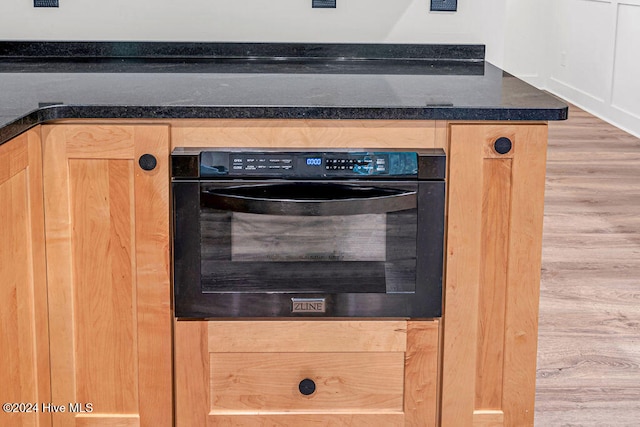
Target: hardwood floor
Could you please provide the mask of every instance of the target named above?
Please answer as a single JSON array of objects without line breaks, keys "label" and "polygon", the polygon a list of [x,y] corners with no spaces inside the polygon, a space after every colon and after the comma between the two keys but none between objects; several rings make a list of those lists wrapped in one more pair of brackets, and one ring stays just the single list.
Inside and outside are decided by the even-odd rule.
[{"label": "hardwood floor", "polygon": [[554,426],[640,426],[640,140],[573,106],[566,122],[550,122],[544,228],[535,424],[539,427]]}]

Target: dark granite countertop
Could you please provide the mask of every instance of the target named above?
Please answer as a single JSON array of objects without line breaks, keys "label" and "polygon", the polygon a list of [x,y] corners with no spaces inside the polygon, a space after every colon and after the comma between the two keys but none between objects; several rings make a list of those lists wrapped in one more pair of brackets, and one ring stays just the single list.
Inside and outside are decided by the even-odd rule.
[{"label": "dark granite countertop", "polygon": [[90,118],[203,118],[387,119],[543,121],[567,119],[567,107],[563,102],[506,73],[484,60],[484,45],[404,45],[212,43],[60,42],[0,42],[0,144],[37,124],[57,119]]}]

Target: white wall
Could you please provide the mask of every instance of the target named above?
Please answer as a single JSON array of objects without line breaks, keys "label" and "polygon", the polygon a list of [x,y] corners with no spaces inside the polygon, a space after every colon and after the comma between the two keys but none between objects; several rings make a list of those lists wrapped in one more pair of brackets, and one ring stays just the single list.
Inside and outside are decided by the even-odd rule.
[{"label": "white wall", "polygon": [[505,69],[539,87],[550,91],[631,133],[640,136],[640,0],[507,0],[504,65]]},{"label": "white wall", "polygon": [[541,62],[545,55],[546,49],[546,32],[544,28],[544,23],[550,3],[557,0],[507,0],[505,7],[505,31],[504,58],[503,63],[504,69],[538,87],[543,86],[545,81],[545,67]]},{"label": "white wall", "polygon": [[503,53],[504,0],[459,0],[457,13],[429,12],[429,0],[337,0],[337,9],[312,9],[310,0],[59,0],[60,8],[34,8],[32,0],[0,0],[0,40],[72,40],[95,41],[103,40],[168,41],[250,41],[283,42],[460,43],[487,44],[487,60],[501,66]]}]

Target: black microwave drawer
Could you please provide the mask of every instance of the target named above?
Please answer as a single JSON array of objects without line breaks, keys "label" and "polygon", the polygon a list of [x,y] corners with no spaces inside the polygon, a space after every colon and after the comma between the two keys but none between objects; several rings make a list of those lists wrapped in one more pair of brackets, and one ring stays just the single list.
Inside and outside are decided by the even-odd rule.
[{"label": "black microwave drawer", "polygon": [[[424,180],[407,177],[394,180],[366,179],[269,179],[247,176],[240,179],[205,179],[173,180],[173,259],[174,309],[176,317],[197,319],[218,318],[308,317],[387,317],[434,318],[442,315],[442,293],[445,181],[441,179]],[[327,158],[310,157],[310,163],[324,164]]]}]

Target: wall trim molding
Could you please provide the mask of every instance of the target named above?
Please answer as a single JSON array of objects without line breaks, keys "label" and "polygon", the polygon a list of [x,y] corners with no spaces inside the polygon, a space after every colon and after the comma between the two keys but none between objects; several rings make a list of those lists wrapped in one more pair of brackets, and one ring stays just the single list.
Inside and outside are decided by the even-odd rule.
[{"label": "wall trim molding", "polygon": [[594,95],[582,89],[576,87],[557,78],[553,76],[549,78],[549,82],[553,84],[549,85],[554,88],[556,88],[559,86],[569,90],[569,91],[579,95],[577,97],[586,97],[598,103],[605,103],[605,100]]},{"label": "wall trim molding", "polygon": [[611,104],[611,108],[616,110],[621,113],[625,114],[640,121],[640,114],[637,114],[617,105],[613,104]]}]

